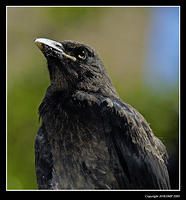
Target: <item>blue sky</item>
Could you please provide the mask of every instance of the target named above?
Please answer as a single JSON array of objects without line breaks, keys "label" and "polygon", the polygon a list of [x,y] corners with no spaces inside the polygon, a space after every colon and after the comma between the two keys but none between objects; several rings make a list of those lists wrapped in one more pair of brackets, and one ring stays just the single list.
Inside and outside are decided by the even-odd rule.
[{"label": "blue sky", "polygon": [[145,82],[150,89],[158,91],[164,91],[173,87],[178,84],[179,76],[179,7],[157,7],[155,8],[151,8],[150,28],[148,33],[147,42],[147,48],[145,64],[145,69],[144,78]]}]

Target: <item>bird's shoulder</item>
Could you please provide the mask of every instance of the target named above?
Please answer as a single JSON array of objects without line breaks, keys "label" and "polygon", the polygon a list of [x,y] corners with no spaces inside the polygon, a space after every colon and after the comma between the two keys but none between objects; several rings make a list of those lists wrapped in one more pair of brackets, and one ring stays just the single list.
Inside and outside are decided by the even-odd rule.
[{"label": "bird's shoulder", "polygon": [[[166,166],[168,157],[166,149],[164,145],[153,133],[149,125],[143,116],[134,108],[128,104],[119,99],[106,98],[101,105],[102,109],[105,131],[108,136],[108,145],[115,168],[115,173],[120,184],[123,185],[130,186],[130,182],[138,184],[130,187],[140,187],[139,186],[147,188],[168,188],[170,187],[167,169]],[[147,175],[146,183],[140,178],[139,174]],[[119,166],[117,160],[119,160]]]},{"label": "bird's shoulder", "polygon": [[149,124],[140,112],[138,112],[135,108],[123,101],[118,97],[104,96],[97,93],[89,93],[85,91],[76,91],[72,96],[74,101],[77,101],[80,106],[86,107],[90,107],[91,110],[93,107],[100,113],[104,124],[105,124],[106,131],[110,131],[115,128],[120,130],[121,134],[125,137],[130,137],[132,143],[140,146],[140,148],[145,149],[150,152],[157,156],[161,160],[163,160],[167,162],[168,156],[166,149],[164,145],[159,138],[155,136]]},{"label": "bird's shoulder", "polygon": [[[168,155],[166,149],[166,148],[160,139],[155,136],[149,124],[146,120],[135,108],[119,99],[113,98],[105,98],[102,102],[101,104],[103,116],[103,119],[106,119],[107,123],[108,121],[107,126],[110,126],[110,129],[115,129],[120,130],[120,133],[123,137],[130,138],[131,143],[138,146],[141,149],[149,152],[156,156],[156,157],[163,162],[167,163]],[[109,128],[106,129],[109,130]]]}]

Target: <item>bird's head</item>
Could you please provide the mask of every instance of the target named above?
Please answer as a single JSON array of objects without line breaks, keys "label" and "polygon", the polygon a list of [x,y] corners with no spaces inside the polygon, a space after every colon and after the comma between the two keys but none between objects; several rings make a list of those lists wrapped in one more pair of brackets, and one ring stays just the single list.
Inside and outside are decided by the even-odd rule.
[{"label": "bird's head", "polygon": [[[94,49],[87,45],[78,42],[67,40],[62,42],[58,42],[48,39],[43,38],[39,38],[34,41],[46,58],[47,60],[50,77],[51,85],[58,90],[65,90],[63,89],[72,90],[82,89],[84,90],[96,92],[97,91],[103,91],[105,94],[111,87],[112,89],[112,84],[110,79],[108,75],[100,58]],[[114,93],[116,93],[114,88]]]}]

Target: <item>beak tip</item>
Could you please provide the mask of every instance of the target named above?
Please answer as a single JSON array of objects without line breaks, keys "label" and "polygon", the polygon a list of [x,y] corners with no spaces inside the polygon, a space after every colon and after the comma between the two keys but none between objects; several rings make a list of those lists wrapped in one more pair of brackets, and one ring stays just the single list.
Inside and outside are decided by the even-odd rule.
[{"label": "beak tip", "polygon": [[34,43],[37,43],[38,42],[38,38],[35,38],[34,41]]},{"label": "beak tip", "polygon": [[34,41],[35,45],[36,44],[41,51],[43,49],[43,45],[42,44],[39,40],[39,39],[36,38]]}]

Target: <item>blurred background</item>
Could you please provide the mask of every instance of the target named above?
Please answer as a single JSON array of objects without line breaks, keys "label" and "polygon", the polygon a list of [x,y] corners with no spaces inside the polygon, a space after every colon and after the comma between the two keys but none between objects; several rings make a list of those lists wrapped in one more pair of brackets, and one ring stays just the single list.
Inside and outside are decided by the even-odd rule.
[{"label": "blurred background", "polygon": [[58,41],[67,40],[76,40],[80,42],[86,43],[96,49],[102,59],[109,74],[121,98],[142,113],[150,125],[155,135],[159,137],[167,147],[170,158],[169,161],[169,167],[171,183],[173,189],[179,188],[179,100],[179,7],[7,7],[7,189],[37,189],[34,162],[34,139],[40,125],[38,118],[38,107],[44,97],[46,89],[49,84],[49,78],[45,58],[34,43],[34,39],[38,37],[44,37]]}]

